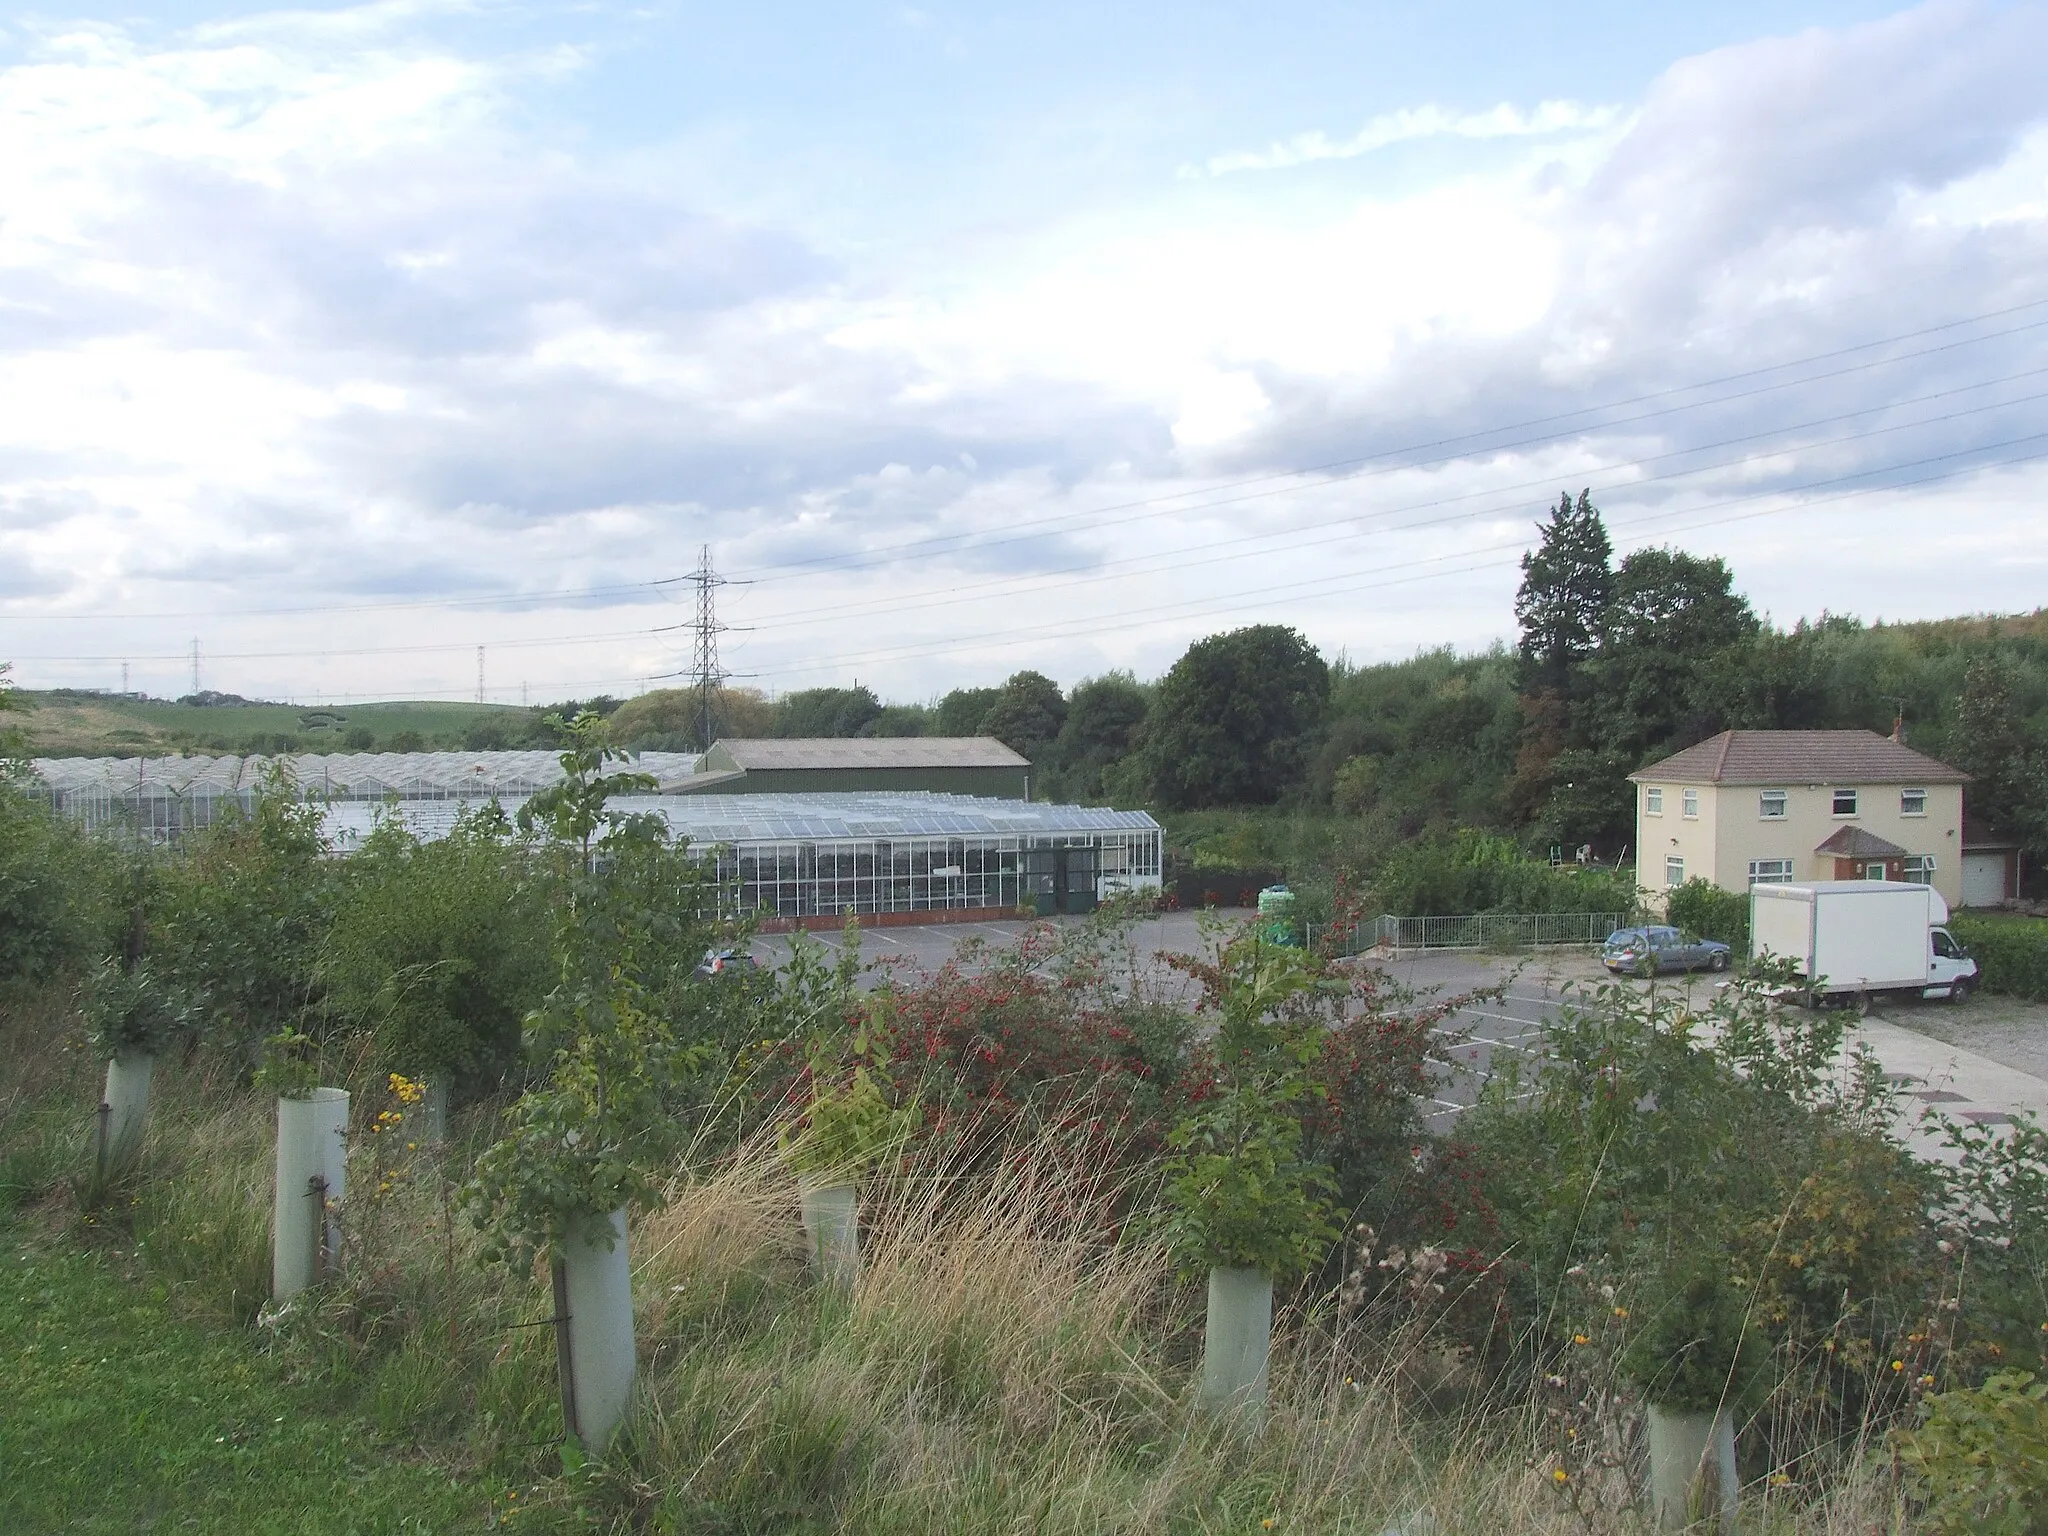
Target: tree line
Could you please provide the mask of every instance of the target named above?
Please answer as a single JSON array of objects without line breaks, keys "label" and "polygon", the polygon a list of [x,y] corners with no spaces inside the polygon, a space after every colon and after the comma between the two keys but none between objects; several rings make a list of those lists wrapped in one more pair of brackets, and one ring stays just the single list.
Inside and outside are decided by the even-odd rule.
[{"label": "tree line", "polygon": [[[2048,855],[2048,614],[1877,625],[1833,613],[1780,628],[1754,610],[1723,560],[1666,547],[1638,549],[1617,560],[1599,510],[1586,493],[1562,496],[1539,525],[1514,603],[1517,643],[1470,655],[1440,647],[1391,664],[1328,660],[1294,627],[1262,624],[1201,638],[1156,682],[1115,671],[1065,690],[1037,670],[1018,671],[1000,685],[957,689],[927,705],[885,703],[866,687],[804,689],[771,701],[746,690],[719,693],[718,731],[735,736],[994,735],[1033,760],[1046,795],[1144,805],[1169,814],[1273,806],[1364,823],[1362,842],[1387,847],[1460,828],[1510,836],[1535,854],[1587,845],[1606,860],[1626,854],[1635,822],[1628,773],[1726,729],[1865,728],[1887,733],[1901,720],[1908,743],[1971,773],[1970,811]],[[643,695],[618,708],[611,723],[619,739],[637,746],[694,746],[696,695],[676,691]]]}]

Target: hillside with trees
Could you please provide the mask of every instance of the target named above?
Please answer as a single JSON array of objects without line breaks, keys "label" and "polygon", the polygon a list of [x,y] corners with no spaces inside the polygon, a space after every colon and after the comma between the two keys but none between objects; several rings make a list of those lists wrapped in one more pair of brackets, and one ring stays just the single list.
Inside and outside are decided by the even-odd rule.
[{"label": "hillside with trees", "polygon": [[[725,687],[710,700],[713,737],[995,735],[1033,760],[1046,796],[1147,806],[1164,818],[1179,856],[1202,864],[1260,866],[1368,878],[1392,850],[1416,841],[1445,844],[1459,829],[1511,841],[1540,859],[1556,848],[1610,865],[1628,860],[1634,820],[1627,773],[1726,728],[1903,728],[1912,745],[1972,772],[1971,812],[2022,838],[2034,863],[2048,856],[2048,613],[1879,625],[1829,613],[1782,630],[1757,615],[1721,560],[1657,546],[1616,558],[1599,510],[1584,493],[1563,496],[1540,524],[1514,604],[1516,645],[1469,655],[1435,648],[1400,661],[1362,665],[1323,656],[1310,638],[1283,624],[1256,625],[1201,638],[1155,683],[1116,671],[1063,688],[1036,669],[918,703],[886,702],[866,685],[804,689],[770,699],[757,690]],[[674,688],[633,697],[563,701],[527,710],[469,705],[366,705],[317,711],[214,697],[172,702],[22,692],[17,732],[26,752],[311,751],[548,746],[547,715],[591,710],[627,748],[689,751],[700,745],[702,698]]]}]

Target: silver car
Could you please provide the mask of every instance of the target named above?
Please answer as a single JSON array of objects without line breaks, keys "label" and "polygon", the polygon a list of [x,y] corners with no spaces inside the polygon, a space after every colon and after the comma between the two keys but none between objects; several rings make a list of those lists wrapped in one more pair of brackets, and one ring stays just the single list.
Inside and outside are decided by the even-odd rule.
[{"label": "silver car", "polygon": [[1602,964],[1615,975],[1630,975],[1702,969],[1722,972],[1730,965],[1731,947],[1720,941],[1690,938],[1672,926],[1645,926],[1618,930],[1610,934],[1602,947]]}]

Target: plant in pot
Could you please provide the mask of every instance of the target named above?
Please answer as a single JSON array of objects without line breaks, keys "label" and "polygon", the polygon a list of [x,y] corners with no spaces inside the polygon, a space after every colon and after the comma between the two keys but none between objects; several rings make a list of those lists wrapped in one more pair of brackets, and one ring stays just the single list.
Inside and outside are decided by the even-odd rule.
[{"label": "plant in pot", "polygon": [[1653,1516],[1662,1530],[1684,1530],[1704,1519],[1732,1532],[1739,1499],[1734,1433],[1737,1414],[1752,1397],[1767,1365],[1767,1344],[1750,1325],[1750,1297],[1732,1283],[1726,1263],[1704,1259],[1654,1274],[1639,1292],[1633,1310],[1637,1319],[1619,1361],[1621,1374],[1638,1388],[1647,1406],[1650,1494]]},{"label": "plant in pot", "polygon": [[692,1133],[677,1104],[683,1086],[714,1058],[710,1046],[687,1037],[674,1011],[655,1006],[647,981],[665,975],[674,951],[673,924],[709,905],[711,894],[656,819],[606,811],[607,795],[646,786],[645,775],[601,773],[616,754],[605,744],[602,721],[587,712],[566,727],[565,780],[523,807],[521,821],[551,834],[542,851],[559,889],[554,950],[561,979],[525,1023],[524,1049],[537,1080],[505,1113],[506,1131],[479,1159],[461,1201],[484,1235],[487,1256],[527,1269],[543,1251],[550,1257],[560,1383],[567,1434],[586,1452],[602,1452],[625,1414],[636,1369],[627,1225],[632,1212],[658,1206],[661,1186]]},{"label": "plant in pot", "polygon": [[877,998],[858,1010],[851,1028],[844,1035],[820,1034],[810,1042],[808,1067],[811,1095],[801,1121],[785,1126],[778,1139],[783,1158],[798,1175],[801,1216],[813,1264],[827,1282],[849,1288],[859,1275],[858,1190],[861,1179],[904,1147],[919,1127],[920,1113],[915,1103],[892,1105],[883,1077],[891,1057],[883,1040],[885,999]]},{"label": "plant in pot", "polygon": [[1218,1014],[1216,1090],[1195,1102],[1168,1134],[1161,1235],[1187,1272],[1208,1274],[1203,1370],[1197,1401],[1254,1428],[1263,1421],[1269,1374],[1272,1298],[1274,1281],[1294,1278],[1320,1262],[1338,1237],[1331,1170],[1302,1156],[1302,1110],[1317,1091],[1309,1070],[1320,1045],[1320,1025],[1299,1003],[1325,984],[1317,961],[1300,951],[1262,944],[1255,932],[1221,947],[1213,962],[1192,966],[1209,990],[1205,1008]]},{"label": "plant in pot", "polygon": [[255,1084],[276,1094],[278,1119],[273,1228],[273,1301],[285,1302],[334,1269],[340,1260],[341,1234],[339,1208],[346,1195],[346,1141],[350,1096],[344,1089],[321,1086],[318,1047],[308,1036],[288,1028],[267,1038]]},{"label": "plant in pot", "polygon": [[128,1166],[139,1153],[154,1069],[159,1054],[191,1030],[191,1010],[179,995],[154,974],[146,961],[126,967],[104,960],[88,974],[82,1006],[95,1049],[107,1065],[104,1097],[99,1109],[96,1168],[103,1179]]}]

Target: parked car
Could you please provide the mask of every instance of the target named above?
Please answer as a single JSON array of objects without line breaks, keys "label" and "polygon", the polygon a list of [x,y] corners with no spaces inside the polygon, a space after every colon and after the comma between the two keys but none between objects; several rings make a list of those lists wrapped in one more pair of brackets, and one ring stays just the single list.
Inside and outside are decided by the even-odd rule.
[{"label": "parked car", "polygon": [[748,951],[728,948],[708,950],[696,968],[697,976],[707,978],[743,979],[757,972],[761,967]]},{"label": "parked car", "polygon": [[1673,970],[1726,970],[1730,964],[1731,948],[1720,941],[1688,938],[1675,928],[1666,926],[1648,926],[1617,930],[1609,935],[1603,946],[1601,960],[1609,971],[1622,976]]}]

